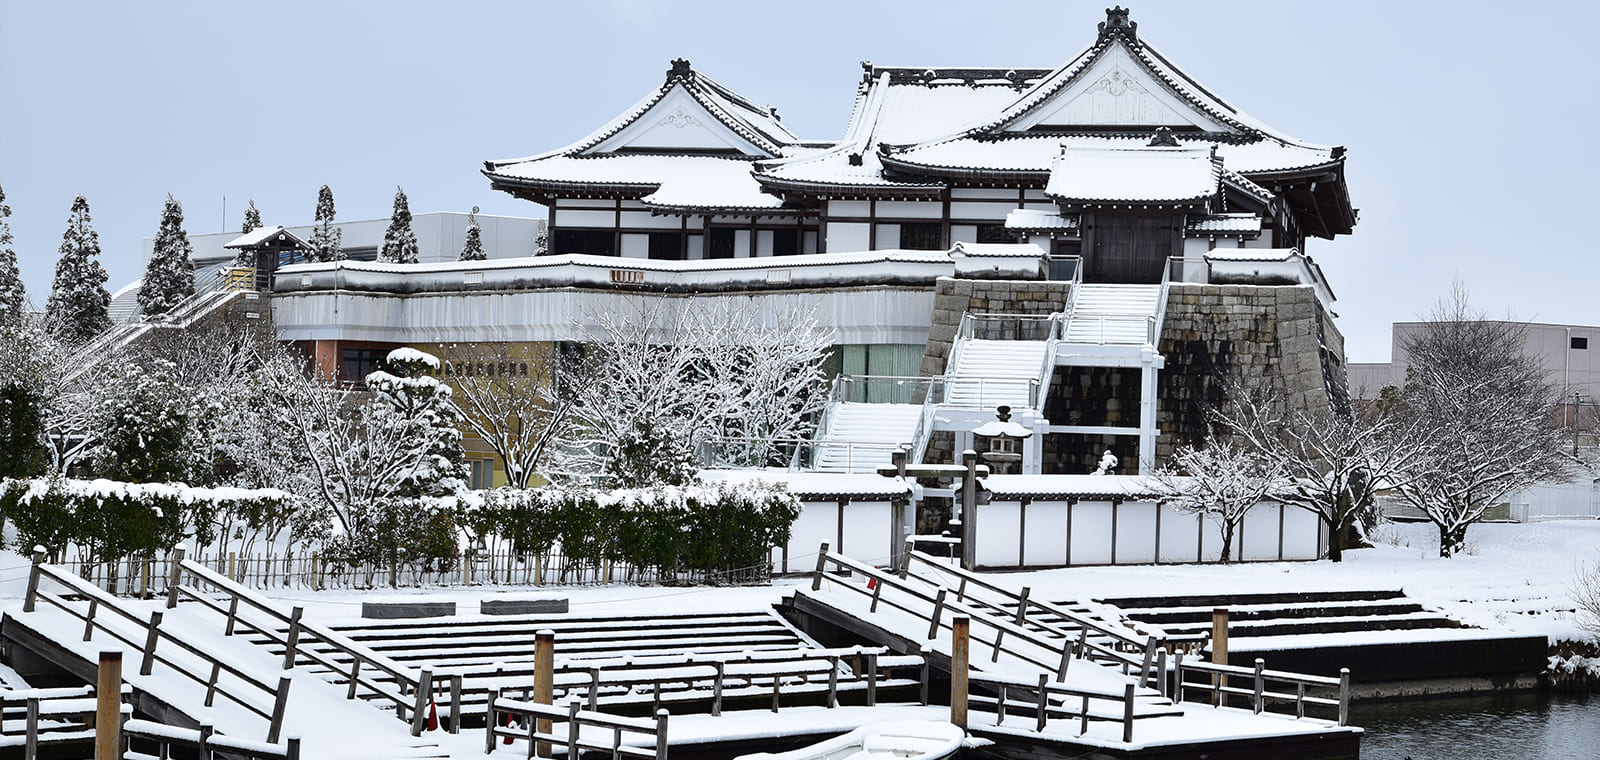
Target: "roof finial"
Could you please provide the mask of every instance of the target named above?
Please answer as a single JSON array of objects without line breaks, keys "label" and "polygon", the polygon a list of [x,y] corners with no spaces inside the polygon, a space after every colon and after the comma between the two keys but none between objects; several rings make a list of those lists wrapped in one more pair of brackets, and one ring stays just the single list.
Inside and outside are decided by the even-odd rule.
[{"label": "roof finial", "polygon": [[1166,126],[1159,126],[1146,147],[1179,147],[1179,144],[1171,129]]},{"label": "roof finial", "polygon": [[1099,35],[1099,41],[1103,41],[1112,34],[1120,34],[1130,42],[1137,42],[1136,29],[1138,24],[1129,19],[1130,10],[1116,6],[1106,10],[1107,20],[1098,25]]},{"label": "roof finial", "polygon": [[688,79],[693,73],[690,63],[687,59],[682,58],[678,58],[671,61],[671,67],[667,75],[669,80],[675,78]]}]

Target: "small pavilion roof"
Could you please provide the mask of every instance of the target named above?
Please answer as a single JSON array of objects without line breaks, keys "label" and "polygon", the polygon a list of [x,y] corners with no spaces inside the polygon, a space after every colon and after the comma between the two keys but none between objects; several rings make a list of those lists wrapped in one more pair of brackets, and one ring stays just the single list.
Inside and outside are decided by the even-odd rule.
[{"label": "small pavilion roof", "polygon": [[1130,149],[1064,148],[1053,163],[1045,195],[1065,203],[1090,204],[1117,203],[1186,204],[1202,203],[1218,194],[1222,174],[1221,162],[1210,150],[1203,148],[1179,148],[1145,147]]},{"label": "small pavilion roof", "polygon": [[256,248],[270,241],[292,244],[300,248],[310,248],[307,243],[282,226],[260,227],[242,235],[223,245],[224,249],[245,249]]}]

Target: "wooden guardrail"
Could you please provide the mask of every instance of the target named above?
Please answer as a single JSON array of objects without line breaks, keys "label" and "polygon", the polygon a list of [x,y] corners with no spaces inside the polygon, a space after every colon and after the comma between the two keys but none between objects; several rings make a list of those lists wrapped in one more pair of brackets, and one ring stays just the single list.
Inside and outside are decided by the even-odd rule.
[{"label": "wooden guardrail", "polygon": [[[1253,668],[1207,662],[1202,660],[1187,661],[1180,652],[1175,659],[1174,700],[1182,703],[1185,691],[1198,691],[1209,694],[1212,706],[1221,706],[1228,695],[1247,698],[1255,713],[1262,713],[1273,703],[1294,704],[1296,718],[1305,718],[1307,706],[1336,707],[1338,726],[1348,725],[1350,670],[1342,667],[1338,678],[1266,670],[1264,660],[1257,657]],[[1307,689],[1337,690],[1337,698],[1331,698],[1309,695]],[[1185,679],[1190,672],[1210,675],[1205,682],[1191,682]],[[1235,684],[1243,682],[1249,686],[1229,686],[1230,679]],[[1293,692],[1274,690],[1291,687]]]},{"label": "wooden guardrail", "polygon": [[[969,693],[968,704],[993,706],[996,717],[995,725],[1002,725],[1011,710],[1032,711],[1036,719],[1035,732],[1044,732],[1050,717],[1064,717],[1079,721],[1079,736],[1086,734],[1091,721],[1120,722],[1122,729],[1122,742],[1133,742],[1135,720],[1158,717],[1162,715],[1138,715],[1135,709],[1135,684],[1127,683],[1121,696],[1071,688],[1050,682],[1048,674],[1040,674],[1037,684],[1030,684],[1016,680],[974,675],[968,677],[969,685],[981,686],[994,692],[995,697]],[[1061,705],[1077,704],[1076,711]],[[1023,697],[1014,700],[1011,696],[1020,692]],[[1111,709],[1099,709],[1105,704]]]},{"label": "wooden guardrail", "polygon": [[[23,760],[36,760],[41,747],[92,741],[97,705],[92,686],[76,687],[29,689],[0,689],[0,747],[15,747],[20,741]],[[124,699],[131,689],[125,684],[122,688]],[[121,707],[125,715],[131,708],[124,703]],[[46,721],[56,724],[46,727]]]},{"label": "wooden guardrail", "polygon": [[[241,623],[285,648],[282,668],[289,670],[303,657],[344,677],[348,685],[346,699],[356,699],[363,688],[370,694],[393,705],[398,718],[409,721],[413,735],[419,735],[425,725],[428,700],[434,685],[430,669],[412,670],[330,628],[305,621],[299,606],[286,613],[274,603],[199,563],[184,558],[184,550],[179,548],[168,584],[167,608],[174,608],[181,597],[187,597],[223,615],[226,620],[225,635],[233,635]],[[204,583],[226,595],[226,604],[214,599],[200,588],[182,583],[185,573],[196,582]],[[267,616],[271,624],[250,623],[240,615],[244,608]],[[393,680],[393,686],[371,676],[375,670]],[[348,664],[320,649],[315,644],[343,655]],[[283,632],[278,631],[278,624],[286,626]]]},{"label": "wooden guardrail", "polygon": [[[635,758],[642,760],[666,760],[668,749],[668,714],[666,710],[657,710],[653,719],[628,718],[584,709],[576,702],[559,707],[497,696],[490,700],[486,729],[485,754],[492,753],[500,740],[527,742],[526,757],[551,757],[550,744],[566,745],[566,758],[578,758],[583,751],[609,754],[612,759]],[[624,736],[631,734],[650,738],[648,746],[624,745]],[[609,741],[600,742],[591,737],[595,733],[607,733]],[[502,726],[502,716],[512,724]],[[586,727],[591,735],[584,737]],[[557,721],[565,721],[558,728]]]},{"label": "wooden guardrail", "polygon": [[[972,625],[971,640],[991,646],[991,661],[997,661],[1002,652],[1054,675],[1056,681],[1064,681],[1072,660],[1079,656],[1078,643],[1068,638],[1053,640],[1034,631],[952,599],[948,589],[939,588],[932,594],[921,588],[922,582],[912,583],[902,579],[897,574],[875,568],[829,551],[829,545],[824,543],[819,550],[812,588],[819,591],[824,580],[830,578],[828,566],[869,579],[869,583],[839,582],[840,587],[870,598],[869,612],[875,612],[880,605],[893,608],[930,622],[926,639],[935,639],[940,630],[950,628],[950,615],[969,616]],[[1060,652],[1049,661],[1006,644],[1007,639],[1025,643],[1045,652]],[[988,630],[986,639],[978,630]]]},{"label": "wooden guardrail", "polygon": [[[1025,587],[1018,593],[990,582],[973,572],[939,562],[937,558],[911,549],[908,543],[899,573],[902,579],[914,577],[931,585],[949,587],[947,583],[926,573],[916,573],[910,569],[913,561],[959,579],[955,589],[957,600],[976,607],[985,607],[1002,616],[1012,616],[1017,625],[1032,625],[1068,639],[1073,638],[1073,631],[1053,623],[1049,616],[1056,616],[1069,622],[1076,630],[1079,655],[1095,661],[1121,668],[1126,675],[1137,668],[1141,684],[1161,688],[1158,674],[1164,670],[1164,638],[1156,635],[1141,635],[1121,626],[1115,626],[1046,601],[1030,598],[1030,589]],[[969,588],[979,588],[1001,597],[1003,602],[994,604],[968,594]],[[1100,638],[1110,640],[1110,646],[1090,637],[1091,632]],[[1006,609],[1005,601],[1015,605],[1015,610]],[[1041,613],[1029,619],[1029,611]]]},{"label": "wooden guardrail", "polygon": [[[887,648],[859,648],[803,650],[728,655],[696,655],[564,661],[556,664],[552,678],[557,700],[565,699],[585,705],[589,711],[629,704],[649,704],[653,711],[673,702],[711,700],[711,715],[720,717],[725,699],[770,698],[770,710],[778,712],[785,698],[823,694],[827,708],[837,707],[842,693],[864,693],[865,705],[876,706],[878,689],[918,686],[920,702],[927,704],[928,666],[922,656],[888,654]],[[512,695],[530,699],[536,684],[533,677],[497,678],[467,693]],[[917,678],[895,678],[895,673],[915,669]],[[843,666],[852,665],[847,674]]]},{"label": "wooden guardrail", "polygon": [[175,748],[186,750],[184,755],[196,757],[200,760],[212,760],[219,755],[235,760],[300,760],[302,743],[298,737],[290,737],[282,744],[264,744],[242,740],[216,733],[210,724],[202,723],[198,729],[189,729],[143,720],[127,720],[122,724],[121,733],[125,747],[132,749],[132,742],[138,741],[154,747],[155,754],[141,752],[140,757],[172,758]]},{"label": "wooden guardrail", "polygon": [[[268,721],[267,743],[277,743],[280,734],[291,683],[286,675],[274,685],[161,628],[163,612],[153,611],[147,620],[126,607],[115,597],[76,576],[44,563],[44,552],[35,550],[23,606],[23,613],[34,613],[38,601],[43,601],[84,622],[83,641],[90,641],[97,628],[141,654],[139,675],[149,676],[155,663],[161,663],[183,678],[205,687],[205,706],[211,706],[218,694]],[[167,653],[175,647],[209,666],[209,676],[204,676],[191,672]],[[70,600],[40,588],[45,578],[60,585],[87,602],[87,610],[80,611]],[[100,619],[105,614],[128,622],[143,635],[143,640],[123,634]],[[253,692],[271,698],[272,708],[263,709],[251,696]],[[248,688],[243,693],[220,680],[224,673]]]}]

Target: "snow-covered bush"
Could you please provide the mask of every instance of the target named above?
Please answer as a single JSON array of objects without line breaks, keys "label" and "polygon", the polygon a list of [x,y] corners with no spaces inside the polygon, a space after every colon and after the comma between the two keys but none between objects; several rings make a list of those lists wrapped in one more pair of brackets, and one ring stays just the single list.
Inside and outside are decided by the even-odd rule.
[{"label": "snow-covered bush", "polygon": [[91,424],[100,442],[92,454],[95,473],[110,480],[138,483],[167,482],[188,482],[203,469],[202,448],[197,443],[192,396],[176,383],[174,365],[164,360],[154,360],[150,371],[131,363],[117,369],[113,382],[109,384]]},{"label": "snow-covered bush", "polygon": [[324,546],[329,561],[349,566],[404,567],[423,572],[448,572],[455,567],[461,535],[454,498],[383,498],[353,510],[349,531],[326,539]]},{"label": "snow-covered bush", "polygon": [[204,545],[214,540],[215,514],[222,511],[292,510],[297,502],[291,494],[276,490],[216,489],[190,487],[179,484],[140,484],[100,480],[89,481],[55,478],[0,481],[0,512],[13,522],[22,545],[44,545],[53,559],[60,560],[69,546],[76,546],[86,561],[96,562],[115,561],[137,553],[170,550],[189,537]]},{"label": "snow-covered bush", "polygon": [[660,577],[677,577],[681,572],[711,578],[714,574],[765,566],[770,547],[787,543],[792,525],[801,510],[799,500],[780,486],[754,482],[735,484],[665,486],[609,491],[583,487],[555,486],[526,490],[503,488],[488,492],[483,504],[464,515],[462,524],[480,536],[492,534],[510,541],[516,553],[548,554],[558,547],[569,563],[592,568],[606,562],[656,570]]}]

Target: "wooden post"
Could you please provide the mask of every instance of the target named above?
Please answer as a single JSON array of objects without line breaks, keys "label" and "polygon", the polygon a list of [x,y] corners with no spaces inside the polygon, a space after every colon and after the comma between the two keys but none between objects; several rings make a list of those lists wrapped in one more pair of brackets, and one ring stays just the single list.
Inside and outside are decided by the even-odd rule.
[{"label": "wooden post", "polygon": [[240,581],[237,574],[237,552],[231,550],[228,555],[228,578],[236,583]]},{"label": "wooden post", "polygon": [[1158,691],[1162,697],[1169,697],[1169,690],[1166,673],[1167,651],[1164,647],[1157,652],[1156,675]]},{"label": "wooden post", "polygon": [[34,611],[38,587],[42,571],[41,566],[46,555],[42,546],[35,546],[32,553],[32,561],[29,578],[27,585],[23,610],[26,614]]},{"label": "wooden post", "polygon": [[867,688],[866,693],[866,706],[871,707],[876,706],[876,691],[879,678],[878,663],[878,654],[874,652],[866,655]]},{"label": "wooden post", "polygon": [[221,665],[220,661],[213,661],[211,671],[207,682],[207,686],[204,703],[208,707],[213,705],[221,670]]},{"label": "wooden post", "polygon": [[839,658],[835,654],[828,657],[830,667],[828,678],[828,688],[826,704],[827,708],[834,708],[838,706],[838,680]]},{"label": "wooden post", "polygon": [[452,673],[450,677],[451,702],[450,729],[450,734],[459,734],[461,729],[462,711],[462,701],[464,681],[464,676],[460,673]]},{"label": "wooden post", "polygon": [[1348,721],[1348,714],[1350,683],[1350,672],[1348,668],[1341,668],[1340,673],[1339,702],[1339,711],[1338,722],[1341,727],[1347,725]]},{"label": "wooden post", "polygon": [[27,696],[26,701],[26,708],[24,734],[24,760],[36,760],[37,756],[40,709],[40,698],[36,696]]},{"label": "wooden post", "polygon": [[[1211,661],[1216,664],[1227,665],[1229,661],[1228,644],[1229,612],[1227,608],[1214,608],[1211,641]],[[1213,702],[1220,707],[1222,693],[1227,687],[1227,676],[1219,673],[1213,676],[1216,682]]]},{"label": "wooden post", "polygon": [[1134,711],[1134,698],[1135,686],[1131,683],[1125,684],[1124,695],[1123,736],[1121,740],[1125,743],[1132,743],[1133,739]]},{"label": "wooden post", "polygon": [[147,630],[147,635],[140,667],[140,675],[145,676],[150,675],[153,667],[155,651],[159,637],[159,627],[162,621],[163,613],[159,611],[152,611]]},{"label": "wooden post", "polygon": [[812,591],[820,590],[824,572],[826,560],[830,545],[825,542],[821,544],[818,554],[815,573],[812,584]]},{"label": "wooden post", "polygon": [[668,710],[660,709],[655,712],[656,727],[655,748],[655,760],[666,760],[668,756]]},{"label": "wooden post", "polygon": [[282,727],[291,685],[291,679],[287,676],[280,676],[274,698],[274,703],[269,724],[269,729],[266,740],[269,743],[277,743]]},{"label": "wooden post", "polygon": [[967,469],[962,485],[961,566],[963,570],[972,571],[976,570],[976,490],[978,454],[970,449],[962,452],[962,463]]},{"label": "wooden post", "polygon": [[214,724],[202,722],[199,727],[199,740],[197,749],[197,753],[201,760],[213,760],[214,756],[211,745],[212,738],[215,734]]},{"label": "wooden post", "polygon": [[149,599],[149,590],[152,571],[153,557],[146,557],[140,563],[140,586],[139,599]]},{"label": "wooden post", "polygon": [[426,727],[429,702],[432,696],[432,673],[430,669],[425,668],[420,671],[419,680],[416,684],[411,719],[411,736],[420,736]]},{"label": "wooden post", "polygon": [[[553,678],[555,635],[554,630],[542,629],[536,632],[535,647],[535,687],[534,702],[545,705],[553,705]],[[553,757],[549,742],[539,742],[535,748],[537,756],[543,758]],[[547,718],[540,718],[537,722],[538,733],[545,734],[551,732],[551,721]]]},{"label": "wooden post", "polygon": [[569,702],[568,712],[569,724],[567,748],[567,758],[574,760],[582,756],[579,748],[580,726],[578,715],[581,706],[577,701]]},{"label": "wooden post", "polygon": [[318,553],[314,551],[311,556],[311,583],[313,590],[322,590],[321,568],[320,558]]},{"label": "wooden post", "polygon": [[91,599],[85,618],[85,626],[82,640],[86,642],[91,640],[94,627],[94,622],[98,609],[98,599]]},{"label": "wooden post", "polygon": [[1018,604],[1016,617],[1014,622],[1019,626],[1025,624],[1026,612],[1031,591],[1030,587],[1025,586],[1021,588],[1018,598]]},{"label": "wooden post", "polygon": [[347,700],[355,700],[359,685],[358,681],[360,674],[362,660],[360,656],[352,656],[351,664],[351,668],[348,679]]},{"label": "wooden post", "polygon": [[176,607],[179,595],[179,586],[181,582],[182,569],[181,565],[184,561],[186,550],[180,546],[174,551],[169,571],[166,608],[171,609]]},{"label": "wooden post", "polygon": [[298,642],[301,632],[301,619],[304,609],[300,606],[294,606],[291,611],[289,626],[286,636],[285,651],[283,665],[283,670],[288,670],[294,667],[296,659]]},{"label": "wooden post", "polygon": [[300,752],[301,738],[297,736],[287,738],[286,753],[286,760],[299,760],[300,756]]},{"label": "wooden post", "polygon": [[96,689],[95,760],[120,760],[120,730],[122,667],[122,652],[108,651],[99,653]]},{"label": "wooden post", "polygon": [[1043,733],[1046,727],[1049,707],[1048,688],[1049,674],[1041,673],[1038,678],[1038,689],[1036,709],[1036,732]]},{"label": "wooden post", "polygon": [[1264,659],[1256,657],[1253,690],[1253,711],[1258,714],[1262,712],[1264,705],[1264,680],[1263,676],[1264,668]]},{"label": "wooden post", "polygon": [[964,729],[967,727],[969,666],[969,641],[970,620],[966,615],[953,617],[950,701],[950,722]]}]

